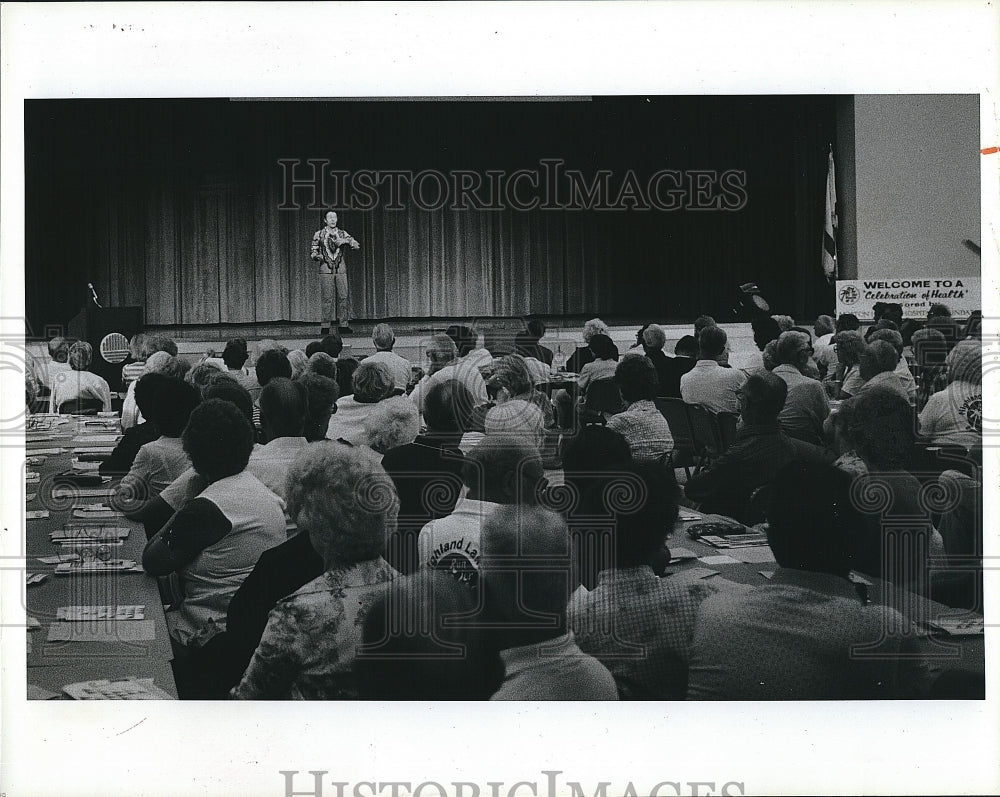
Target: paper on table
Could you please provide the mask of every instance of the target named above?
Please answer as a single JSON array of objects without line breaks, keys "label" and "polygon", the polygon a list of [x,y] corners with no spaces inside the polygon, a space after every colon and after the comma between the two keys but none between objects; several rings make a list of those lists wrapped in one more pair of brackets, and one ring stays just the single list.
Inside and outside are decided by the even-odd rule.
[{"label": "paper on table", "polygon": [[739,560],[727,555],[709,555],[711,556],[700,557],[699,561],[705,564],[712,565],[717,565],[740,564]]},{"label": "paper on table", "polygon": [[678,515],[678,519],[682,521],[689,521],[700,520],[705,519],[701,515],[690,512],[686,512],[682,510]]},{"label": "paper on table", "polygon": [[37,560],[45,564],[59,564],[64,562],[79,561],[81,560],[81,556],[76,553],[70,553],[66,554],[61,554],[42,557],[37,557]]},{"label": "paper on table", "polygon": [[106,444],[115,444],[122,435],[116,434],[83,434],[76,437],[71,441],[74,443],[95,445],[103,443]]},{"label": "paper on table", "polygon": [[169,694],[154,684],[152,678],[140,678],[132,677],[124,679],[111,681],[103,680],[92,681],[69,684],[63,687],[63,691],[72,698],[79,700],[97,699],[102,700],[168,700],[173,699]]},{"label": "paper on table", "polygon": [[748,547],[728,549],[731,556],[745,563],[772,563],[776,561],[771,550],[767,545],[762,547]]},{"label": "paper on table", "polygon": [[26,520],[30,520],[45,519],[50,516],[49,510],[30,510],[25,513]]},{"label": "paper on table", "polygon": [[34,500],[37,496],[37,493],[27,493],[25,498],[26,502],[30,502]]},{"label": "paper on table", "polygon": [[118,621],[140,621],[145,619],[144,614],[145,605],[76,605],[57,608],[56,621],[86,622],[111,620]]},{"label": "paper on table", "polygon": [[692,579],[700,579],[709,577],[719,575],[719,572],[710,568],[702,567],[694,567],[678,571],[677,576]]},{"label": "paper on table", "polygon": [[37,448],[39,449],[26,448],[26,454],[32,457],[41,456],[58,455],[63,453],[67,450],[63,448]]},{"label": "paper on table", "polygon": [[690,559],[694,559],[698,556],[695,552],[685,548],[678,548],[670,547],[671,559],[671,563]]},{"label": "paper on table", "polygon": [[51,624],[48,630],[47,642],[96,642],[107,643],[141,641],[151,641],[155,639],[155,623],[151,620],[127,621],[68,622],[58,621]]},{"label": "paper on table", "polygon": [[771,579],[773,576],[775,571],[758,571],[763,577],[767,579]]},{"label": "paper on table", "polygon": [[[76,487],[72,485],[61,484],[53,487],[52,494],[53,498],[74,497],[111,497],[115,492],[115,487]],[[110,477],[106,477],[110,482]]]}]

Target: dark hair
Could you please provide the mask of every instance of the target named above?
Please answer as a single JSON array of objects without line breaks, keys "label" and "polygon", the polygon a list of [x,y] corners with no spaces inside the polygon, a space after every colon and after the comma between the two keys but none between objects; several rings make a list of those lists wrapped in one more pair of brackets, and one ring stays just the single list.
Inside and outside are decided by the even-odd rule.
[{"label": "dark hair", "polygon": [[674,350],[674,355],[695,358],[699,355],[698,343],[697,339],[691,335],[685,335],[680,338],[675,345]]},{"label": "dark hair", "polygon": [[352,389],[356,401],[371,404],[379,402],[390,395],[394,387],[393,378],[388,366],[381,362],[374,361],[360,363],[354,370],[352,377]]},{"label": "dark hair", "polygon": [[716,322],[714,318],[708,315],[699,315],[694,322],[694,337],[700,338],[700,334],[706,327],[716,326]]},{"label": "dark hair", "polygon": [[359,361],[353,357],[346,356],[338,359],[337,364],[336,379],[340,396],[344,396],[353,395],[354,391],[353,376],[359,365]]},{"label": "dark hair", "polygon": [[202,397],[203,401],[210,399],[219,399],[232,403],[252,425],[253,413],[253,401],[248,391],[241,385],[234,380],[227,378],[218,380],[206,387]]},{"label": "dark hair", "polygon": [[621,434],[604,426],[591,425],[581,428],[575,436],[566,436],[561,456],[565,474],[586,473],[596,473],[608,468],[613,468],[619,463],[631,461],[631,454],[629,444]]},{"label": "dark hair", "polygon": [[[614,508],[614,546],[617,566],[621,568],[636,567],[649,563],[654,554],[663,548],[667,536],[672,530],[678,514],[678,489],[673,473],[661,464],[631,462],[618,468],[607,484],[607,504]],[[621,496],[634,496],[632,501],[621,501]]]},{"label": "dark hair", "polygon": [[254,432],[251,423],[233,403],[213,397],[203,402],[193,410],[182,436],[182,444],[196,472],[211,482],[241,473],[245,469],[253,448]]},{"label": "dark hair", "polygon": [[861,325],[858,318],[855,314],[845,313],[837,317],[835,332],[859,330]]},{"label": "dark hair", "polygon": [[262,353],[258,358],[256,364],[256,375],[257,381],[263,388],[273,377],[280,377],[291,378],[292,368],[286,354],[276,349],[271,349]]},{"label": "dark hair", "polygon": [[751,321],[751,325],[753,332],[753,339],[758,348],[762,350],[770,341],[775,340],[780,336],[781,330],[777,321],[769,315],[757,315]]},{"label": "dark hair", "polygon": [[526,328],[527,332],[536,340],[541,339],[545,334],[546,330],[546,326],[542,320],[537,318],[533,318],[527,321]]},{"label": "dark hair", "polygon": [[903,342],[904,347],[911,345],[913,333],[922,328],[924,323],[913,319],[906,319],[900,327],[900,332]]},{"label": "dark hair", "polygon": [[893,372],[899,363],[899,355],[893,344],[885,340],[874,340],[863,349],[859,358],[859,372],[863,379],[867,380],[880,373]]},{"label": "dark hair", "polygon": [[311,442],[325,438],[332,409],[339,396],[337,385],[335,380],[307,370],[302,373],[294,380],[302,385],[306,392],[307,407],[306,416],[306,422],[302,434]]},{"label": "dark hair", "polygon": [[152,354],[158,351],[163,351],[176,358],[178,354],[178,347],[174,341],[164,336],[156,335],[147,337],[145,345],[147,353]]},{"label": "dark hair", "polygon": [[597,334],[592,336],[588,344],[590,349],[597,359],[602,360],[617,360],[619,355],[619,351],[610,337],[603,334]]},{"label": "dark hair", "polygon": [[847,576],[855,557],[856,541],[865,521],[853,504],[851,498],[851,475],[831,465],[800,462],[792,462],[783,468],[772,481],[766,514],[768,522],[768,542],[779,565],[783,567]]},{"label": "dark hair", "polygon": [[323,337],[319,343],[319,351],[325,352],[335,359],[339,357],[343,349],[343,342],[339,333],[332,333]]},{"label": "dark hair", "polygon": [[317,352],[322,350],[321,343],[318,341],[312,341],[306,345],[305,350],[305,354],[310,357]]},{"label": "dark hair", "polygon": [[715,324],[704,327],[699,335],[699,357],[703,359],[714,359],[722,354],[725,349],[728,338],[726,332]]},{"label": "dark hair", "polygon": [[787,382],[770,372],[755,372],[749,376],[741,389],[744,400],[741,412],[744,421],[752,423],[765,423],[774,422],[785,405],[788,389]]},{"label": "dark hair", "polygon": [[466,431],[475,405],[475,399],[467,386],[458,380],[452,379],[434,383],[426,393],[424,399],[423,416],[429,430],[439,432]]},{"label": "dark hair", "polygon": [[916,422],[913,410],[906,398],[894,391],[881,387],[872,387],[843,402],[838,411],[838,420],[842,425],[849,439],[856,444],[858,453],[871,470],[899,470],[905,468],[913,456]]},{"label": "dark hair", "polygon": [[927,314],[928,318],[937,316],[940,317],[951,317],[951,311],[949,307],[942,303],[932,303],[929,308]]},{"label": "dark hair", "polygon": [[242,368],[249,356],[247,349],[246,342],[241,339],[233,339],[228,342],[222,354],[222,358],[227,368],[237,370]]},{"label": "dark hair", "polygon": [[[179,437],[183,431],[193,410],[199,405],[201,398],[199,391],[191,384],[177,377],[163,377],[163,381],[151,385],[147,384],[147,389],[152,388],[159,394],[150,407],[150,415],[146,418],[152,421],[160,434],[169,437]],[[140,387],[138,383],[136,389],[137,395]]]},{"label": "dark hair", "polygon": [[259,399],[262,426],[266,423],[268,431],[275,437],[297,437],[301,435],[307,412],[307,398],[305,386],[300,383],[284,377],[273,377],[262,390]]},{"label": "dark hair", "polygon": [[459,357],[463,357],[475,348],[478,336],[474,330],[468,326],[462,325],[450,325],[445,333],[454,343]]},{"label": "dark hair", "polygon": [[158,400],[165,383],[172,378],[158,372],[150,372],[142,375],[136,382],[134,390],[134,398],[139,411],[145,420],[152,422],[156,412],[154,405]]},{"label": "dark hair", "polygon": [[637,354],[625,355],[615,370],[614,381],[618,386],[622,397],[626,402],[630,403],[642,400],[651,400],[655,398],[659,390],[659,384],[657,374],[652,362],[645,356]]}]

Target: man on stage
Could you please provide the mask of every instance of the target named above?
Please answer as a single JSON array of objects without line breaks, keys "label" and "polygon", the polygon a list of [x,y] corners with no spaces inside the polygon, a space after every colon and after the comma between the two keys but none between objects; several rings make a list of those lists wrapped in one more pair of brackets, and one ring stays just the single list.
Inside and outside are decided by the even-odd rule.
[{"label": "man on stage", "polygon": [[326,226],[314,234],[311,246],[311,258],[320,263],[320,275],[322,310],[320,335],[325,334],[335,326],[343,333],[353,332],[349,325],[350,316],[347,275],[342,246],[349,245],[353,249],[358,249],[360,245],[353,237],[337,226],[338,217],[336,213],[331,211],[326,214]]}]

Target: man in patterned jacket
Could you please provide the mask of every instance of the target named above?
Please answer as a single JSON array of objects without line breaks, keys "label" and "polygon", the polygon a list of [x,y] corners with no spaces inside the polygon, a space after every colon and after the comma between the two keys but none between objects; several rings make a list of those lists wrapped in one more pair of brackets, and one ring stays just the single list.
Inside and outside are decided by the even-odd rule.
[{"label": "man in patterned jacket", "polygon": [[339,332],[351,332],[349,325],[350,315],[347,274],[342,248],[347,245],[356,250],[361,246],[353,237],[337,226],[338,218],[336,213],[331,211],[325,215],[327,225],[314,234],[311,246],[311,258],[320,263],[320,277],[322,309],[320,335],[325,334],[335,326],[339,326]]}]

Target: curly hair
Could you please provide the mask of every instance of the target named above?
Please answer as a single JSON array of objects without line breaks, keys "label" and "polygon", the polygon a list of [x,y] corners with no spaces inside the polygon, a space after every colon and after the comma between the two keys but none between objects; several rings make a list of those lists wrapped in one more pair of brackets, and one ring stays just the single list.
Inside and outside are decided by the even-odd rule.
[{"label": "curly hair", "polygon": [[595,318],[587,321],[583,328],[583,340],[588,344],[594,336],[600,334],[607,335],[609,331],[608,325],[599,318]]},{"label": "curly hair", "polygon": [[324,351],[318,351],[310,355],[306,370],[337,381],[337,363],[334,358]]},{"label": "curly hair", "polygon": [[292,369],[286,354],[276,349],[268,349],[258,357],[255,370],[258,383],[263,387],[271,378],[280,377],[291,378]]},{"label": "curly hair", "polygon": [[420,430],[419,416],[415,403],[405,396],[398,396],[377,402],[363,422],[363,426],[369,446],[377,452],[383,454],[395,447],[413,442]]},{"label": "curly hair", "polygon": [[982,380],[982,342],[976,339],[969,339],[960,342],[947,354],[946,361],[950,382],[960,381],[981,386]]},{"label": "curly hair", "polygon": [[641,342],[650,348],[662,350],[666,343],[666,335],[662,327],[655,323],[651,323],[642,331]]},{"label": "curly hair", "polygon": [[310,444],[303,449],[289,468],[285,490],[288,513],[300,527],[308,532],[315,548],[329,568],[334,563],[348,565],[380,557],[385,548],[387,537],[395,528],[399,503],[393,482],[369,451],[335,442],[324,441]]},{"label": "curly hair", "polygon": [[838,357],[841,363],[847,366],[856,365],[859,363],[861,354],[865,347],[865,342],[860,332],[853,330],[844,330],[836,333],[832,340],[833,344],[835,345]]},{"label": "curly hair", "polygon": [[518,354],[508,354],[494,361],[493,373],[490,379],[491,385],[506,388],[511,397],[523,395],[530,392],[533,387],[533,380],[524,357]]},{"label": "curly hair", "polygon": [[644,400],[651,400],[655,398],[659,389],[659,384],[657,374],[652,362],[643,355],[634,353],[626,355],[616,367],[614,378],[624,400],[629,403]]},{"label": "curly hair", "polygon": [[234,403],[218,398],[213,398],[205,401],[193,410],[182,435],[182,444],[196,472],[211,482],[241,473],[246,467],[254,445],[254,431],[250,422]]},{"label": "curly hair", "polygon": [[90,343],[82,341],[77,341],[70,346],[68,352],[68,362],[73,370],[80,371],[85,371],[92,362],[93,349]]}]

